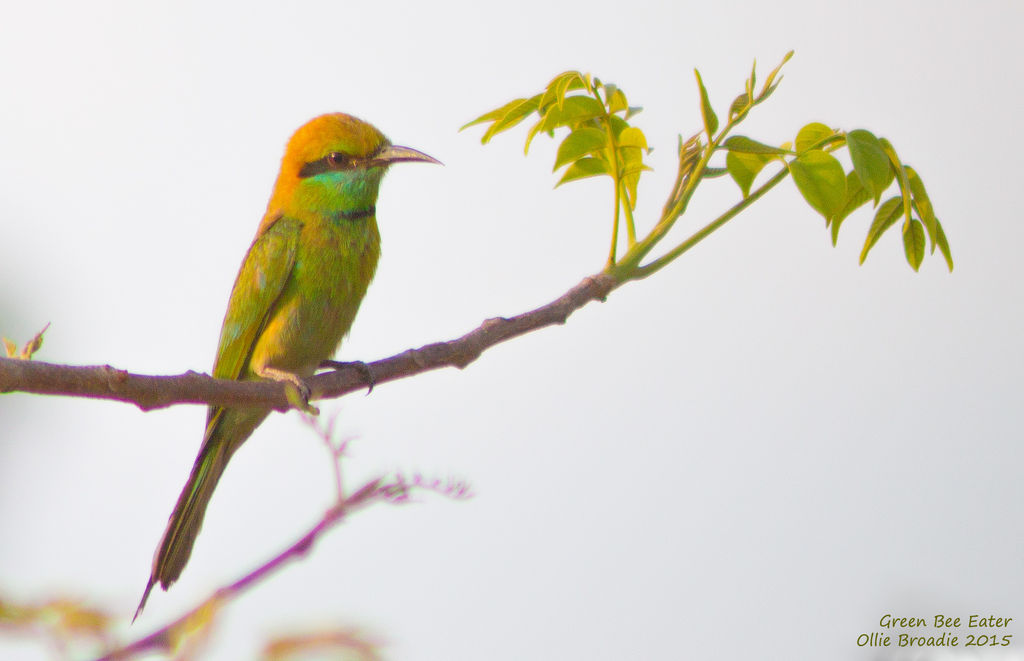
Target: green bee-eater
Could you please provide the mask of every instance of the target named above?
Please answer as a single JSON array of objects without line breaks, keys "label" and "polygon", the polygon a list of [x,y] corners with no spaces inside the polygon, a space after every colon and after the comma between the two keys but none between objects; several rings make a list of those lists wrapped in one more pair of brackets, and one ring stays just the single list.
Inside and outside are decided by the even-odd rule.
[{"label": "green bee-eater", "polygon": [[[223,322],[213,373],[215,378],[244,380],[269,379],[285,382],[291,399],[308,408],[309,389],[304,382],[334,353],[351,326],[377,266],[381,243],[374,210],[381,178],[392,163],[404,161],[438,162],[417,150],[391,144],[374,126],[342,113],[319,116],[298,129],[288,143],[279,174],[265,214],[238,273]],[[154,585],[159,582],[165,590],[179,577],[190,556],[212,494],[231,456],[270,413],[265,409],[234,409],[210,406],[203,441],[190,476],[177,501],[155,555],[151,575],[135,616],[139,616]]]}]

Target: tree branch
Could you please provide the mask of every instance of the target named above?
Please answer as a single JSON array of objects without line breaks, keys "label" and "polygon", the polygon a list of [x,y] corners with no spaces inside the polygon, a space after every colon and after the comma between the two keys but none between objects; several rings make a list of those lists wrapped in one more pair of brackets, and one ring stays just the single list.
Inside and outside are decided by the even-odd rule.
[{"label": "tree branch", "polygon": [[[108,366],[72,366],[0,357],[0,393],[17,392],[105,399],[131,403],[146,411],[182,404],[210,404],[222,406],[269,408],[287,411],[289,404],[282,384],[266,381],[238,381],[215,379],[205,374],[189,371],[179,375],[161,376],[135,374]],[[538,308],[510,318],[501,317],[485,320],[479,327],[456,339],[426,345],[366,365],[374,385],[445,367],[465,368],[486,350],[500,343],[550,325],[563,324],[572,313],[594,300],[602,301],[622,282],[607,274],[601,273],[586,278],[558,298]],[[318,375],[309,380],[314,399],[336,398],[371,385],[363,369],[353,366]]]}]

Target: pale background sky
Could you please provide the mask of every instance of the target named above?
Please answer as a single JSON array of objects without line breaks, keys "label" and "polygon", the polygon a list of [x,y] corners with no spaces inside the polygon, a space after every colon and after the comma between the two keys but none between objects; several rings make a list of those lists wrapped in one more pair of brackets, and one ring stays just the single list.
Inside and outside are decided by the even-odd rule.
[{"label": "pale background sky", "polygon": [[[467,2],[351,3],[102,2],[5,3],[0,38],[0,334],[23,340],[51,321],[39,360],[166,374],[210,369],[230,285],[266,204],[285,141],[296,127],[320,112],[343,110],[372,121],[392,139],[444,160],[446,167],[398,166],[386,179],[378,206],[384,258],[341,358],[370,360],[466,332],[487,317],[516,314],[551,300],[603,264],[611,219],[609,183],[598,179],[552,191],[552,142],[544,139],[523,159],[521,129],[481,148],[478,130],[456,133],[461,123],[516,96],[532,94],[563,69],[584,69],[625,88],[654,151],[637,215],[644,226],[658,213],[673,177],[676,134],[697,131],[700,122],[692,68],[697,65],[722,115],[757,57],[764,75],[790,48],[797,50],[774,97],[755,112],[743,131],[768,142],[789,140],[809,120],[884,134],[922,175],[949,237],[957,267],[950,275],[936,253],[916,275],[906,264],[897,233],[885,236],[862,268],[856,262],[871,212],[849,218],[834,250],[821,221],[788,182],[672,267],[584,309],[566,324],[495,348],[466,370],[432,373],[321,405],[355,441],[345,468],[348,482],[393,470],[468,479],[477,497],[465,503],[424,496],[417,505],[368,509],[326,537],[313,553],[226,609],[207,659],[251,659],[272,634],[318,627],[357,627],[382,644],[388,659],[888,659],[855,643],[883,614],[1013,616],[1011,647],[985,658],[1024,658],[1024,488],[1021,477],[1024,412],[1020,245],[1022,4],[1008,2],[519,2],[503,8]],[[81,598],[122,615],[124,641],[149,633],[292,541],[319,516],[332,497],[331,469],[319,440],[293,414],[272,416],[234,459],[215,496],[190,564],[170,593],[155,592],[141,621],[128,630],[158,540],[199,445],[205,412],[194,405],[145,414],[125,404],[11,394],[0,399],[0,599]],[[738,199],[738,188],[723,179],[706,187],[680,225],[694,229]],[[32,639],[3,635],[0,659],[48,659],[51,652]]]}]

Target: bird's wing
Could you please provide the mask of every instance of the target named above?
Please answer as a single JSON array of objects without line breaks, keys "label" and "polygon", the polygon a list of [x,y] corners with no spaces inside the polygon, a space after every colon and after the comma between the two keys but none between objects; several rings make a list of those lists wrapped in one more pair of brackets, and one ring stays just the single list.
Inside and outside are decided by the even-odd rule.
[{"label": "bird's wing", "polygon": [[292,272],[302,223],[294,218],[280,216],[258,235],[250,247],[234,284],[223,324],[213,371],[214,378],[237,379],[243,374],[254,346]]}]

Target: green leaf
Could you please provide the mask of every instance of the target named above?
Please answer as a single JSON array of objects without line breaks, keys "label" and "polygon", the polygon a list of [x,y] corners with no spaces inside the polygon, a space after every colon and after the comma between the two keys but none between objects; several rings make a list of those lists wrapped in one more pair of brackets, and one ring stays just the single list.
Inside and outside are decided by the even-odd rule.
[{"label": "green leaf", "polygon": [[757,99],[757,103],[765,100],[774,90],[783,77],[779,77],[779,81],[775,83],[775,79],[783,67],[794,54],[794,50],[790,50],[784,57],[777,67],[769,74],[764,83],[762,90]]},{"label": "green leaf", "polygon": [[642,106],[629,106],[625,114],[625,119],[629,119],[643,110]]},{"label": "green leaf", "polygon": [[726,168],[733,179],[741,189],[744,199],[748,196],[753,182],[757,175],[769,161],[774,157],[770,155],[729,151],[726,158]]},{"label": "green leaf", "polygon": [[921,222],[914,217],[909,224],[904,226],[903,237],[905,251],[908,262],[915,271],[917,272],[924,258],[925,248],[925,232]]},{"label": "green leaf", "polygon": [[630,209],[635,209],[639,179],[642,172],[651,169],[642,163],[642,149],[635,147],[620,147],[619,151],[620,173],[620,178],[627,194],[627,199]]},{"label": "green leaf", "polygon": [[855,172],[851,171],[846,175],[847,185],[847,196],[842,210],[832,220],[830,225],[833,247],[837,244],[838,233],[841,224],[851,213],[871,199],[870,195],[863,187]]},{"label": "green leaf", "polygon": [[584,78],[580,72],[576,71],[566,71],[554,78],[548,85],[538,105],[545,113],[550,105],[555,105],[561,109],[564,105],[565,96],[567,92],[574,83],[577,89],[583,87]]},{"label": "green leaf", "polygon": [[[838,235],[841,224],[849,215],[867,199],[866,193],[853,173],[847,173],[847,197],[842,210],[836,216],[830,220],[826,218],[826,225],[830,228],[833,247],[837,246]],[[865,200],[859,200],[861,196]]]},{"label": "green leaf", "polygon": [[756,83],[756,58],[753,62],[750,76],[746,84],[746,92],[750,101],[752,102],[754,97],[754,87]]},{"label": "green leaf", "polygon": [[564,98],[562,107],[555,105],[548,108],[545,113],[543,125],[541,130],[548,131],[564,126],[572,126],[593,118],[602,116],[606,113],[603,104],[589,96],[575,95]]},{"label": "green leaf", "polygon": [[750,102],[748,95],[744,92],[736,97],[730,106],[729,112],[730,118],[732,118],[741,114],[746,110],[748,105]]},{"label": "green leaf", "polygon": [[944,257],[950,272],[953,271],[954,266],[950,251],[949,245],[940,222],[936,218],[936,241]]},{"label": "green leaf", "polygon": [[907,174],[900,160],[893,147],[889,141],[884,138],[880,138],[879,143],[889,159],[892,166],[895,171],[901,194],[903,203],[903,210],[905,221],[905,225],[909,225],[911,221],[912,203],[912,198]]},{"label": "green leaf", "polygon": [[859,263],[863,264],[870,250],[875,244],[884,232],[890,227],[900,218],[902,210],[901,205],[902,200],[901,196],[893,196],[884,202],[877,210],[873,222],[868,231],[864,246],[860,256]]},{"label": "green leaf", "polygon": [[579,179],[601,175],[612,175],[607,162],[602,159],[590,157],[578,160],[571,165],[559,181],[555,185],[556,188],[565,183]]},{"label": "green leaf", "polygon": [[829,221],[842,211],[847,196],[845,172],[837,159],[821,150],[810,150],[800,155],[788,164],[795,183],[808,203]]},{"label": "green leaf", "polygon": [[649,148],[644,134],[639,128],[633,127],[626,127],[621,131],[617,137],[617,142],[620,147],[636,147],[645,150]]},{"label": "green leaf", "polygon": [[783,77],[781,75],[778,81],[773,85],[762,92],[753,102],[752,106],[756,106],[766,100],[775,90],[781,82]]},{"label": "green leaf", "polygon": [[542,131],[550,134],[557,128],[564,126],[574,128],[586,121],[604,114],[604,106],[594,98],[581,95],[576,95],[565,98],[562,108],[552,104],[545,110],[542,118],[532,127],[528,133],[524,148],[524,153],[528,153],[530,145],[535,136]]},{"label": "green leaf", "polygon": [[597,128],[589,127],[583,127],[572,131],[562,142],[559,146],[553,170],[554,171],[566,164],[608,147],[608,136],[607,132]]},{"label": "green leaf", "polygon": [[616,139],[620,136],[625,129],[629,128],[629,124],[624,120],[616,115],[609,115],[606,119]]},{"label": "green leaf", "polygon": [[709,140],[713,139],[713,135],[718,127],[718,119],[712,108],[706,89],[702,81],[699,71],[694,69],[695,76],[698,83],[701,100],[701,109],[706,133],[707,133]]},{"label": "green leaf", "polygon": [[726,175],[730,172],[727,168],[715,167],[706,167],[701,174],[702,178],[715,178]]},{"label": "green leaf", "polygon": [[496,120],[502,117],[512,108],[525,100],[520,98],[513,100],[498,108],[485,113],[473,120],[463,125],[459,130],[461,131],[467,128],[478,124]]},{"label": "green leaf", "polygon": [[495,135],[500,132],[510,129],[519,123],[530,114],[538,109],[539,95],[527,99],[521,99],[519,103],[507,109],[503,116],[496,120],[481,138],[481,142],[485,144]]},{"label": "green leaf", "polygon": [[917,211],[931,240],[931,252],[934,252],[937,241],[937,223],[932,205],[928,196],[921,178],[910,165],[904,166],[913,200],[913,204]]},{"label": "green leaf", "polygon": [[872,132],[862,129],[851,130],[846,135],[846,140],[854,170],[863,186],[871,195],[876,207],[879,203],[881,195],[892,182],[894,175],[892,166],[879,141]]},{"label": "green leaf", "polygon": [[732,152],[759,154],[786,155],[791,152],[778,147],[774,147],[754,140],[748,137],[740,135],[736,135],[728,138],[724,143],[725,148]]},{"label": "green leaf", "polygon": [[529,147],[537,133],[539,133],[543,127],[544,121],[543,117],[535,123],[528,132],[524,147],[524,154],[528,154]]},{"label": "green leaf", "polygon": [[835,219],[842,220],[871,199],[870,193],[866,190],[855,172],[852,171],[847,174],[847,196],[843,208]]},{"label": "green leaf", "polygon": [[620,147],[617,151],[620,176],[624,176],[628,173],[634,173],[638,176],[641,171],[645,169],[642,159],[642,150],[635,147]]},{"label": "green leaf", "polygon": [[800,130],[796,138],[795,144],[797,153],[800,154],[814,148],[820,148],[822,141],[835,134],[831,128],[821,123],[814,122],[806,125]]},{"label": "green leaf", "polygon": [[605,92],[609,113],[616,113],[622,111],[628,111],[629,107],[625,94],[618,88],[612,85],[605,85]]}]

